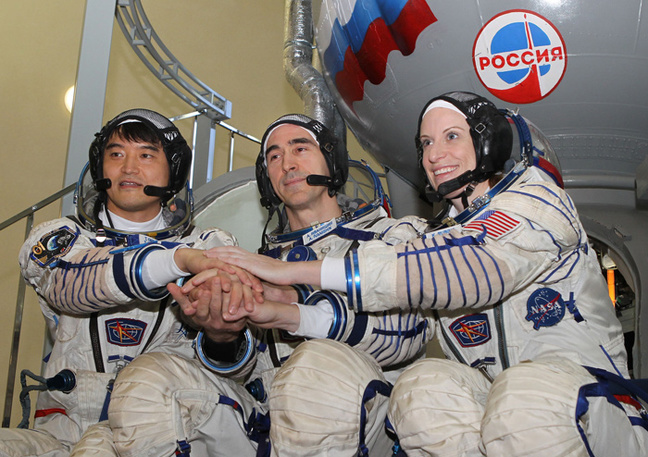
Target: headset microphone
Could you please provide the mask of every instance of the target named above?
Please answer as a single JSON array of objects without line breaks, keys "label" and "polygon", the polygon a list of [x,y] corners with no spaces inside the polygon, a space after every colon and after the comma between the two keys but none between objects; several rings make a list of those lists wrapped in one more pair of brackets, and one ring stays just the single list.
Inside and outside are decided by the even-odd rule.
[{"label": "headset microphone", "polygon": [[95,180],[95,186],[96,190],[101,191],[102,191],[106,190],[110,188],[112,184],[111,180],[108,178],[104,178],[100,179]]},{"label": "headset microphone", "polygon": [[146,185],[143,190],[144,194],[149,196],[156,197],[165,197],[169,191],[169,189],[168,188],[160,187],[156,186]]},{"label": "headset microphone", "polygon": [[322,175],[318,175],[312,174],[313,175],[308,175],[306,179],[308,184],[312,186],[322,186],[331,187],[333,183],[333,181],[330,177]]}]

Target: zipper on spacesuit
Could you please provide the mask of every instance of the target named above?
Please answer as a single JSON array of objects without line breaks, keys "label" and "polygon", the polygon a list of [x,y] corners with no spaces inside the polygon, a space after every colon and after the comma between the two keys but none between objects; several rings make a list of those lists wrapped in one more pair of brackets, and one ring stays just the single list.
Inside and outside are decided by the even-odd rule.
[{"label": "zipper on spacesuit", "polygon": [[498,341],[498,347],[502,366],[502,370],[507,369],[510,365],[508,357],[508,352],[507,348],[505,331],[504,327],[502,307],[502,303],[501,301],[495,305],[494,310],[495,320],[495,324],[497,329]]}]

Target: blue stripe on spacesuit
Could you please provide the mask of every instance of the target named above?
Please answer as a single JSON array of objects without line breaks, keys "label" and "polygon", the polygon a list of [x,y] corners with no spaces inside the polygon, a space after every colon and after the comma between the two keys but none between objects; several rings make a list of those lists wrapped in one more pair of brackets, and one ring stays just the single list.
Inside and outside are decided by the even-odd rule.
[{"label": "blue stripe on spacesuit", "polygon": [[[90,309],[96,310],[103,307],[92,297],[88,297],[89,289],[87,285],[91,276],[96,277],[96,271],[102,266],[108,263],[108,259],[92,260],[88,260],[89,254],[85,254],[79,262],[73,263],[63,261],[57,266],[64,271],[61,278],[62,288],[64,292],[52,298],[52,303],[56,303],[70,310],[74,310],[86,312]],[[66,300],[69,295],[69,302]],[[101,303],[108,303],[105,300]],[[91,291],[95,292],[94,287]]]},{"label": "blue stripe on spacesuit", "polygon": [[496,269],[497,275],[499,279],[501,290],[502,291],[499,297],[492,298],[492,291],[493,291],[491,278],[486,274],[486,270],[484,271],[488,286],[490,291],[489,298],[491,298],[488,303],[494,303],[498,302],[503,299],[505,288],[505,283],[499,265],[492,255],[483,249],[479,249],[475,252],[483,252],[492,262]]},{"label": "blue stripe on spacesuit", "polygon": [[[481,257],[478,253],[481,252],[481,248],[480,250],[475,249],[475,256],[477,259],[482,269],[483,275],[485,277],[487,277],[486,271],[486,267]],[[488,288],[489,294],[488,292],[487,302],[490,303],[493,297],[493,289],[491,284],[489,280],[488,284]],[[500,276],[501,278],[501,273]]]},{"label": "blue stripe on spacesuit", "polygon": [[562,252],[562,249],[560,245],[556,240],[552,233],[550,231],[546,230],[538,230],[535,226],[532,221],[527,221],[533,230],[541,232],[545,234],[551,239],[553,244],[556,248],[557,247],[559,259]]},{"label": "blue stripe on spacesuit", "polygon": [[[96,271],[100,269],[99,265],[103,265],[107,263],[107,259],[102,259],[98,261],[93,261],[87,262],[90,252],[83,257],[83,262],[88,268],[84,267],[80,269],[80,275],[75,276],[75,283],[71,290],[76,291],[77,296],[71,300],[75,303],[86,303],[84,309],[77,305],[77,309],[85,311],[89,308],[95,310],[102,308],[101,304],[98,304],[94,297],[90,297],[87,285],[92,277],[96,278]],[[93,295],[97,292],[93,287],[92,291]],[[84,295],[85,300],[81,297]]]},{"label": "blue stripe on spacesuit", "polygon": [[113,262],[113,272],[115,281],[119,289],[127,296],[132,299],[136,299],[135,295],[132,294],[129,287],[128,280],[125,273],[124,264],[124,258],[123,254],[119,253],[114,255]]},{"label": "blue stripe on spacesuit", "polygon": [[137,253],[132,262],[131,272],[134,277],[134,282],[143,296],[153,300],[160,299],[167,295],[167,291],[166,288],[159,288],[160,292],[151,291],[144,285],[143,278],[143,267],[145,259],[152,251],[163,249],[165,248],[157,244],[152,244],[148,247],[144,248],[139,252]]},{"label": "blue stripe on spacesuit", "polygon": [[354,325],[349,336],[345,341],[348,345],[353,346],[357,345],[362,339],[366,330],[368,322],[368,315],[358,313],[355,317]]},{"label": "blue stripe on spacesuit", "polygon": [[[378,321],[384,330],[381,334],[380,329],[375,328],[371,331],[374,336],[371,342],[372,347],[379,340],[381,344],[371,351],[371,355],[377,360],[388,360],[396,354],[400,354],[400,349],[402,345],[402,339],[397,338],[397,334],[394,334],[393,326],[388,335],[387,325],[394,323],[389,319],[387,317],[387,312],[384,312],[380,317]],[[402,332],[402,322],[403,314],[399,312],[398,327],[398,332]],[[385,353],[391,349],[391,353]],[[408,311],[407,315],[412,315]]]},{"label": "blue stripe on spacesuit", "polygon": [[[436,253],[442,268],[444,274],[446,279],[445,283],[447,290],[447,301],[443,308],[448,308],[452,299],[452,290],[450,284],[450,278],[447,267],[446,262],[441,255],[441,251],[450,249],[448,246],[441,246],[435,238],[431,239],[434,244],[434,250],[428,252],[428,257],[430,260],[430,266],[433,266],[431,255],[433,252]],[[438,296],[435,292],[435,297],[434,302],[437,303]],[[434,289],[436,292],[437,288],[435,283]],[[433,275],[434,279],[437,275]]]},{"label": "blue stripe on spacesuit", "polygon": [[[577,250],[572,251],[568,256],[564,258],[560,264],[549,273],[546,277],[542,279],[542,282],[554,281],[560,281],[570,276],[573,270],[576,266],[580,259],[580,253],[579,249],[575,249]],[[573,260],[572,264],[568,271],[560,278],[553,278],[553,275],[563,267],[567,263],[571,260],[573,256],[577,256],[575,260]]]},{"label": "blue stripe on spacesuit", "polygon": [[[347,290],[348,304],[349,308],[354,308],[354,303],[355,299],[354,294],[354,290],[352,286],[353,282],[352,280],[353,276],[353,272],[351,268],[351,260],[349,256],[344,257],[347,286]],[[355,250],[350,253],[350,256],[357,255]]]},{"label": "blue stripe on spacesuit", "polygon": [[359,270],[359,262],[358,258],[357,251],[354,251],[353,254],[354,279],[355,292],[358,312],[362,310],[361,284],[361,280]]},{"label": "blue stripe on spacesuit", "polygon": [[[423,288],[424,284],[423,271],[421,267],[420,257],[418,254],[416,257],[418,261],[419,285],[419,298],[418,303],[420,306],[423,302],[424,292],[423,294],[424,289]],[[411,282],[409,276],[410,276],[409,269],[409,261],[407,256],[406,260],[407,282],[408,299],[408,303],[412,306],[413,304],[413,300],[411,294]],[[432,277],[435,278],[435,275],[432,274]],[[431,261],[429,265],[432,265]]]},{"label": "blue stripe on spacesuit", "polygon": [[346,330],[346,326],[348,321],[348,311],[345,303],[337,293],[333,291],[317,291],[309,296],[304,305],[315,306],[319,302],[323,300],[328,301],[332,308],[333,312],[333,320],[327,335],[329,339],[339,340]]},{"label": "blue stripe on spacesuit", "polygon": [[[432,260],[430,252],[429,251],[426,255],[428,260],[428,263],[430,266],[431,271],[430,272],[432,280],[432,282],[434,290],[438,289],[437,288],[436,281],[436,276],[434,270],[434,264]],[[434,308],[436,304],[437,299],[435,295],[433,302],[430,305],[431,308]],[[425,240],[423,240],[424,245],[428,246],[427,245]],[[422,302],[423,296],[422,294],[421,297],[420,301]]]},{"label": "blue stripe on spacesuit", "polygon": [[[539,201],[547,206],[551,207],[564,217],[569,226],[571,226],[575,233],[579,233],[574,224],[574,214],[573,214],[565,208],[564,210],[544,199],[536,195],[527,193],[520,190],[509,190],[511,193],[520,195]],[[539,185],[529,185],[523,187],[540,187],[546,190],[557,198],[562,201],[562,199],[548,188],[543,185]],[[565,214],[568,213],[569,215]]]},{"label": "blue stripe on spacesuit", "polygon": [[401,336],[405,338],[413,338],[424,332],[427,327],[427,321],[421,321],[416,327],[410,328],[404,331],[400,328],[396,330],[390,330],[374,329],[371,333],[382,335],[392,335]]},{"label": "blue stripe on spacesuit", "polygon": [[[434,292],[445,283],[447,295],[447,302],[443,304],[438,302],[438,293],[434,293],[434,297],[425,297],[430,301],[429,306],[433,308],[448,308],[450,304],[456,301],[452,294],[450,282],[451,277],[449,273],[450,267],[454,273],[454,278],[458,280],[462,296],[462,306],[470,306],[467,296],[464,281],[459,273],[456,249],[459,249],[463,263],[467,267],[474,282],[477,295],[476,302],[480,300],[481,289],[479,285],[481,281],[481,277],[467,258],[466,249],[470,249],[478,261],[488,288],[488,303],[493,300],[493,290],[492,278],[486,275],[487,271],[483,257],[487,256],[496,268],[502,289],[504,284],[500,268],[494,258],[485,250],[480,248],[482,237],[467,236],[459,238],[443,238],[446,244],[441,245],[435,237],[421,239],[424,247],[420,249],[408,250],[397,254],[398,257],[405,257],[405,271],[407,288],[408,302],[412,307],[416,305],[412,302],[415,298],[412,289],[412,276],[414,272],[409,270],[414,268],[409,260],[409,256],[416,255],[419,260],[418,264],[420,285],[419,290],[419,305],[423,298],[423,271],[420,261],[420,255],[426,253]],[[434,269],[436,263],[442,268],[445,280],[439,279],[437,284],[438,273]],[[442,255],[445,251],[448,255],[448,259]],[[434,261],[432,257],[433,253],[437,257]],[[429,245],[430,240],[433,246]]]},{"label": "blue stripe on spacesuit", "polygon": [[[459,269],[455,260],[455,256],[451,255],[453,251],[450,251],[450,260],[454,268],[455,276],[459,279],[459,283],[463,300],[462,308],[468,304],[467,295],[465,290],[463,276],[459,273]],[[479,289],[477,284],[477,280],[472,268],[467,260],[465,254],[464,249],[460,244],[458,248],[464,261],[463,264],[467,265],[475,283],[477,294],[479,294]]]}]

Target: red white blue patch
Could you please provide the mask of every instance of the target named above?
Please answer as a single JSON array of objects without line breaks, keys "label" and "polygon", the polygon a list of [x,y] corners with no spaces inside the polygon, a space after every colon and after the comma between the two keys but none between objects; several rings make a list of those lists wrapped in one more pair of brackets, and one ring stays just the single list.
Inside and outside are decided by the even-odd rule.
[{"label": "red white blue patch", "polygon": [[475,230],[480,232],[487,231],[486,236],[497,239],[512,231],[520,225],[520,221],[510,216],[499,211],[486,211],[464,226],[464,229],[471,230]]},{"label": "red white blue patch", "polygon": [[533,329],[538,330],[542,327],[547,327],[555,325],[562,320],[565,315],[565,310],[566,306],[564,300],[559,292],[549,288],[542,288],[533,292],[528,299],[527,304],[527,311],[526,320],[533,322]]},{"label": "red white blue patch", "polygon": [[491,332],[488,317],[485,313],[480,313],[461,317],[453,322],[450,326],[450,329],[452,333],[463,347],[470,347],[480,345],[485,343],[491,339]]},{"label": "red white blue patch", "polygon": [[109,343],[120,346],[135,346],[141,344],[144,333],[148,323],[139,320],[124,318],[114,318],[106,321],[105,324],[107,338]]},{"label": "red white blue patch", "polygon": [[557,87],[565,74],[567,62],[567,53],[565,43],[558,29],[547,19],[532,11],[524,10],[510,10],[495,16],[482,27],[475,40],[473,48],[473,62],[476,73],[483,85],[495,96],[508,102],[516,103],[531,103],[543,99]]},{"label": "red white blue patch", "polygon": [[69,252],[78,236],[78,234],[66,226],[49,233],[42,237],[32,248],[31,257],[35,262],[41,266],[46,266],[63,256]]}]

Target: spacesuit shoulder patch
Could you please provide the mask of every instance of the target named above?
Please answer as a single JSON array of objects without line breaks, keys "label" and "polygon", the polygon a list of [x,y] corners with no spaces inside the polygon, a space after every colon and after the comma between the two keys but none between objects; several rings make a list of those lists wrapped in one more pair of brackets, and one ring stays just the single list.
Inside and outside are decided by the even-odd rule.
[{"label": "spacesuit shoulder patch", "polygon": [[66,226],[64,226],[48,233],[41,238],[31,249],[31,257],[36,263],[42,267],[48,266],[57,259],[63,256],[69,252],[78,236],[78,233]]},{"label": "spacesuit shoulder patch", "polygon": [[511,216],[500,211],[487,211],[479,215],[476,218],[464,225],[464,230],[476,230],[480,232],[486,231],[486,236],[497,239],[516,229],[521,224],[520,221]]},{"label": "spacesuit shoulder patch", "polygon": [[460,317],[450,324],[450,329],[452,333],[459,342],[462,347],[471,347],[483,344],[491,339],[491,331],[488,316],[484,313],[479,313]]},{"label": "spacesuit shoulder patch", "polygon": [[548,288],[542,288],[533,292],[529,297],[527,301],[527,311],[526,320],[532,322],[534,330],[538,330],[542,327],[547,327],[555,325],[562,320],[565,315],[565,311],[566,305],[561,295],[558,291]]}]

